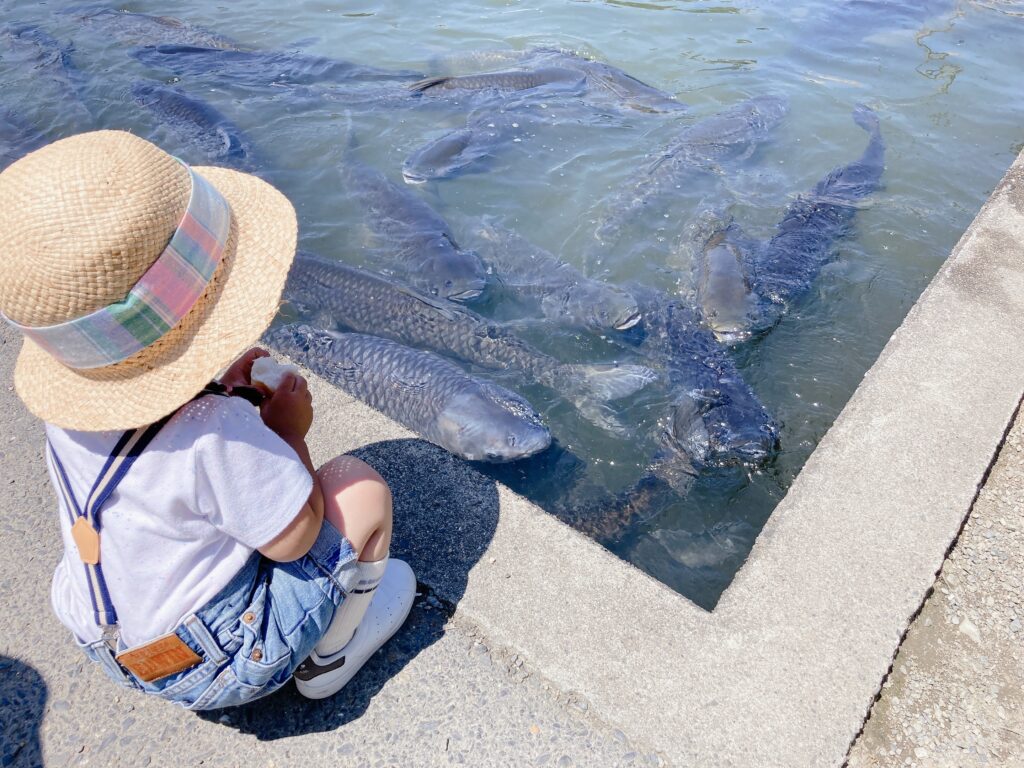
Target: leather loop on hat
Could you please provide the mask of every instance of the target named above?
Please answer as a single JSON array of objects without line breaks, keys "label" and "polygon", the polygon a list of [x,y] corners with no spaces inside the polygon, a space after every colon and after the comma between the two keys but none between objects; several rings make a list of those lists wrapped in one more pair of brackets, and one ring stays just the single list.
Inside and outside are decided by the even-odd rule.
[{"label": "leather loop on hat", "polygon": [[24,326],[3,315],[5,319],[55,358],[71,368],[83,370],[108,366],[125,360],[159,340],[185,317],[205,291],[222,258],[231,229],[231,208],[223,196],[208,182],[189,168],[192,187],[188,205],[168,245],[131,290],[125,299],[63,323],[42,327]]}]

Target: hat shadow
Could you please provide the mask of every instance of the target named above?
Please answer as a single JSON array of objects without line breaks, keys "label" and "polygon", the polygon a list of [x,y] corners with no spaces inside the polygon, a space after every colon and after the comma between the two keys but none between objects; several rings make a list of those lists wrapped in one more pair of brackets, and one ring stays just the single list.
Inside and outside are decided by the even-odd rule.
[{"label": "hat shadow", "polygon": [[48,696],[48,688],[39,672],[31,666],[19,660],[0,654],[0,766],[14,765],[39,766],[44,764],[39,735]]},{"label": "hat shadow", "polygon": [[496,482],[475,471],[470,464],[430,443],[417,439],[398,439],[370,444],[352,452],[383,476],[392,490],[395,515],[390,555],[408,561],[418,578],[419,592],[407,622],[340,692],[319,702],[302,697],[291,682],[275,694],[242,706],[196,713],[202,718],[255,736],[261,740],[272,740],[316,732],[333,731],[362,716],[384,685],[420,653],[443,637],[447,622],[464,593],[469,572],[490,545],[500,512]]}]

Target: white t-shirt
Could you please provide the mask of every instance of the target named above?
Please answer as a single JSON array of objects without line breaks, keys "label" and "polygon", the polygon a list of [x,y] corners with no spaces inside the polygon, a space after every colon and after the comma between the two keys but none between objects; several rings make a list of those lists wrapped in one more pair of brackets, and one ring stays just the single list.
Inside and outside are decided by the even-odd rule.
[{"label": "white t-shirt", "polygon": [[[128,646],[146,642],[172,630],[184,617],[208,603],[243,566],[253,551],[273,540],[298,514],[311,494],[312,478],[291,447],[264,425],[255,407],[239,397],[206,396],[183,407],[160,431],[132,467],[101,510],[101,562],[112,603],[118,615],[122,641]],[[102,635],[94,620],[85,571],[72,538],[68,512],[57,494],[65,553],[55,572],[51,596],[56,616],[80,639],[89,643]],[[101,468],[122,432],[67,431],[47,424],[47,436],[65,468],[78,504],[83,505]],[[54,467],[50,466],[51,481],[56,489]]]}]

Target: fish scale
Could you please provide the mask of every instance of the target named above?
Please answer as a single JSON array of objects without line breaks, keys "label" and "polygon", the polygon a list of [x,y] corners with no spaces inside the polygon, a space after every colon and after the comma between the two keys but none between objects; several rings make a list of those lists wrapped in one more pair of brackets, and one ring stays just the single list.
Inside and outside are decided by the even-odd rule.
[{"label": "fish scale", "polygon": [[466,459],[499,462],[513,460],[534,454],[548,447],[551,437],[539,416],[526,400],[511,391],[468,375],[452,363],[434,354],[410,348],[389,340],[364,334],[326,332],[300,323],[272,330],[264,339],[272,347],[432,442]]},{"label": "fish scale", "polygon": [[375,333],[401,342],[450,354],[483,367],[502,370],[515,368],[546,380],[561,363],[530,346],[517,337],[468,309],[420,295],[369,272],[300,251],[297,255],[285,291],[285,297],[303,307],[326,314],[339,326],[358,333]]},{"label": "fish scale", "polygon": [[573,52],[554,49],[536,49],[532,53],[532,57],[555,61],[561,66],[581,72],[586,78],[588,90],[611,97],[618,105],[644,112],[676,112],[686,110],[688,106],[675,99],[672,95],[653,87],[618,68],[603,62],[581,56]]},{"label": "fish scale", "polygon": [[324,317],[350,331],[373,334],[449,355],[485,368],[523,372],[535,381],[570,397],[579,405],[586,400],[606,400],[627,396],[655,378],[655,373],[641,366],[618,365],[594,366],[567,365],[533,347],[503,327],[463,307],[421,295],[392,283],[380,276],[301,251],[296,258],[285,289],[286,298],[312,314]]}]

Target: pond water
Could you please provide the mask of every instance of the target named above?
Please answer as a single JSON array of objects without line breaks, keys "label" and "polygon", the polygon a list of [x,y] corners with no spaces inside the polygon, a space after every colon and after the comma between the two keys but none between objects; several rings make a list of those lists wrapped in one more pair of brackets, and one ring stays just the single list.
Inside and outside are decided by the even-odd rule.
[{"label": "pond water", "polygon": [[[768,335],[729,352],[752,388],[781,425],[780,454],[765,467],[705,471],[687,492],[599,533],[602,544],[704,607],[712,607],[743,562],[762,526],[884,345],[1023,145],[1024,3],[995,0],[831,0],[471,1],[428,4],[380,0],[210,3],[186,0],[172,4],[142,0],[115,6],[139,13],[172,15],[229,37],[246,48],[299,50],[385,68],[469,72],[488,68],[456,54],[547,46],[568,49],[613,65],[689,104],[688,111],[657,114],[612,107],[580,111],[575,100],[552,92],[533,105],[556,119],[497,152],[477,171],[411,188],[446,218],[468,246],[482,217],[513,230],[582,270],[621,284],[640,284],[687,295],[695,227],[705,212],[732,217],[750,236],[767,240],[788,205],[834,168],[857,159],[867,141],[850,116],[857,103],[878,113],[887,153],[881,189],[859,203],[852,236],[842,239],[810,291]],[[0,3],[3,21],[36,24],[70,47],[68,81],[40,76],[39,62],[7,50],[2,56],[3,107],[53,139],[90,127],[128,128],[194,163],[207,159],[131,100],[131,83],[141,78],[171,84],[219,108],[251,141],[255,167],[289,196],[299,213],[302,247],[351,264],[374,265],[360,210],[337,173],[349,152],[402,184],[401,162],[425,142],[464,124],[473,99],[404,103],[326,99],[312,87],[246,88],[244,84],[203,74],[179,77],[130,57],[131,44],[100,24],[82,22],[60,4],[9,0]],[[588,423],[558,394],[504,373],[499,380],[528,397],[550,426],[559,448],[531,459],[486,470],[550,510],[581,509],[634,487],[658,450],[656,436],[671,396],[657,383],[617,405],[617,417],[630,428],[630,438],[614,437]],[[618,246],[593,259],[595,222],[603,213],[602,203],[686,126],[755,95],[784,96],[790,107],[785,118],[750,155],[732,159],[680,188],[667,209],[632,223]],[[629,359],[634,352],[610,339],[549,324],[519,324],[516,331],[547,352],[566,361]],[[513,317],[507,305],[491,299],[473,308],[500,320]]]}]

